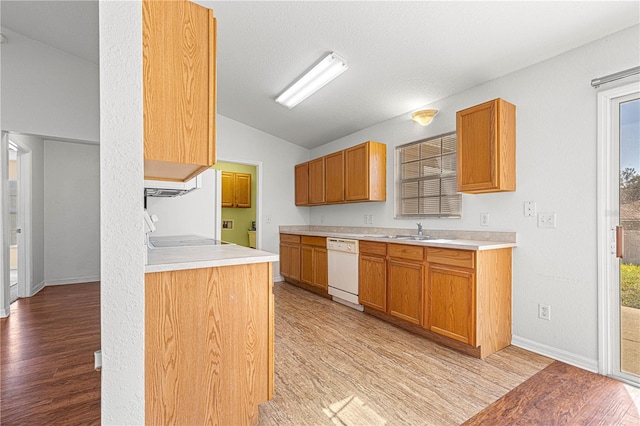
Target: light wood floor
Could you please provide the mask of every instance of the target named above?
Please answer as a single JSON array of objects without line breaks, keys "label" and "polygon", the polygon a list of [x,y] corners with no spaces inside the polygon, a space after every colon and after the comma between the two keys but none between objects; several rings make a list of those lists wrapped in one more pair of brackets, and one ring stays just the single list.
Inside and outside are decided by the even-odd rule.
[{"label": "light wood floor", "polygon": [[[520,424],[637,424],[640,391],[613,380],[584,371],[511,346],[483,360],[471,358],[399,329],[382,321],[284,283],[276,283],[274,287],[276,301],[275,390],[273,400],[260,406],[260,425],[442,425],[463,423],[493,425]],[[0,320],[0,425],[38,425],[49,424],[72,425],[100,424],[100,374],[93,371],[93,351],[100,347],[99,284],[79,284],[46,288],[31,299],[20,299],[12,308],[12,317]]]}]

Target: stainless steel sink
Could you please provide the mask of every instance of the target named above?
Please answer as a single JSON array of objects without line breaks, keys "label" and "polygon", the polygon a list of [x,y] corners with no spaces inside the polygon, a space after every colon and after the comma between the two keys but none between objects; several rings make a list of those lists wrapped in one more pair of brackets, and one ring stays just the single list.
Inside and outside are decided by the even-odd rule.
[{"label": "stainless steel sink", "polygon": [[372,237],[384,239],[410,240],[415,241],[422,241],[443,242],[450,241],[453,239],[444,239],[425,235],[421,236],[417,235],[377,235]]}]

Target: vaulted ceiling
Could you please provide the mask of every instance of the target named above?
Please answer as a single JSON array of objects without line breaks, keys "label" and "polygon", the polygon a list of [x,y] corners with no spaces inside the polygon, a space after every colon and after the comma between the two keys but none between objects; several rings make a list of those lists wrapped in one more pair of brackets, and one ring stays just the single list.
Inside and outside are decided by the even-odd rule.
[{"label": "vaulted ceiling", "polygon": [[[370,1],[195,1],[212,9],[218,20],[218,113],[304,147],[312,148],[388,119],[409,113],[422,106],[547,59],[629,27],[640,23],[640,1],[515,2]],[[94,1],[3,1],[0,10],[3,27],[92,62],[98,63],[98,3]],[[290,111],[273,101],[278,94],[325,54],[334,50],[348,61],[349,70]]]}]

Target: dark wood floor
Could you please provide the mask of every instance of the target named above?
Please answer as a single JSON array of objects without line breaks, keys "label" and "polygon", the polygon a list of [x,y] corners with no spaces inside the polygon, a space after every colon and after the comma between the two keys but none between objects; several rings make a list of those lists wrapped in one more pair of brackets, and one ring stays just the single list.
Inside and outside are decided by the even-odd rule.
[{"label": "dark wood floor", "polygon": [[0,321],[0,406],[0,425],[83,425],[100,424],[100,374],[94,370],[94,352],[100,348],[100,283],[81,284],[47,287],[32,298],[20,299],[11,305],[11,316]]},{"label": "dark wood floor", "polygon": [[[447,386],[466,386],[473,396],[483,395],[480,401],[491,395],[484,387],[493,380],[503,381],[519,373],[512,360],[528,365],[521,367],[528,375],[511,386],[466,417],[460,408],[442,405],[439,419],[471,418],[466,425],[540,424],[620,424],[639,425],[640,390],[610,379],[558,362],[538,362],[540,357],[517,348],[509,348],[484,360],[471,359],[384,324],[377,319],[346,308],[286,284],[276,283],[276,392],[273,400],[261,406],[261,424],[293,425],[308,424],[335,424],[336,418],[327,418],[326,411],[316,418],[309,417],[307,410],[312,398],[327,392],[324,388],[331,385],[323,362],[335,362],[347,355],[330,341],[332,333],[322,330],[323,323],[336,328],[334,317],[348,318],[364,353],[372,349],[384,357],[376,361],[375,381],[359,375],[349,378],[350,372],[335,371],[337,377],[344,376],[346,385],[363,390],[363,386],[377,387],[387,372],[393,373],[404,364],[412,370],[423,368],[425,363],[436,363],[433,377],[446,377],[442,358],[454,363],[461,373],[479,375],[473,380],[456,375],[438,382],[425,381],[427,388],[418,388],[419,376],[410,377],[411,389],[404,385],[396,394],[398,407],[391,407],[393,401],[383,401],[378,405],[355,398],[359,404],[352,412],[370,416],[355,418],[342,424],[364,425],[373,424],[382,419],[371,410],[379,410],[389,424],[439,424],[424,417],[419,422],[407,414],[415,409],[418,414],[423,396],[442,397]],[[100,423],[100,373],[93,371],[93,352],[100,347],[100,304],[99,283],[46,287],[35,297],[17,301],[9,318],[0,320],[0,425],[39,425],[48,424],[83,425]],[[396,346],[409,348],[404,355],[380,349],[379,342],[367,341],[366,335],[380,336],[391,332]],[[306,399],[289,395],[286,390],[308,383]],[[323,345],[291,346],[308,340],[309,336],[324,336]],[[461,408],[466,402],[467,410],[472,410],[466,397],[459,395]],[[302,356],[308,349],[315,353],[315,360]],[[380,388],[393,391],[394,387],[381,383]],[[317,377],[297,377],[303,371]],[[296,333],[282,335],[291,326]],[[363,400],[369,395],[364,391],[360,396]],[[389,414],[392,409],[398,412],[396,417]],[[402,397],[408,390],[413,397]],[[505,388],[505,382],[495,388]]]}]

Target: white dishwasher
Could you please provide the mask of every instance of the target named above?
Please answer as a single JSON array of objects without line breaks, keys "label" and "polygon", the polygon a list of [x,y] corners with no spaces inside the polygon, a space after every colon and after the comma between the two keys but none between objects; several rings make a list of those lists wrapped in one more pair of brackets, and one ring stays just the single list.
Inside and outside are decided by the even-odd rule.
[{"label": "white dishwasher", "polygon": [[328,262],[328,293],[332,296],[334,301],[358,310],[363,311],[364,307],[358,303],[359,273],[359,245],[357,240],[353,240],[329,237],[327,240]]}]

